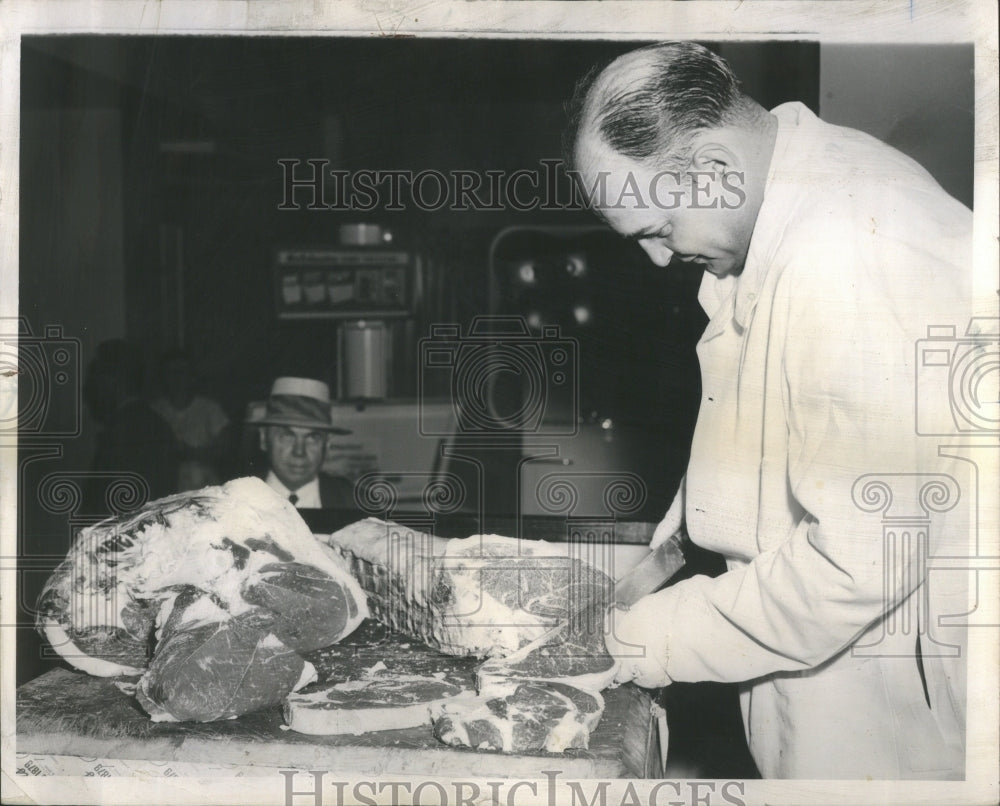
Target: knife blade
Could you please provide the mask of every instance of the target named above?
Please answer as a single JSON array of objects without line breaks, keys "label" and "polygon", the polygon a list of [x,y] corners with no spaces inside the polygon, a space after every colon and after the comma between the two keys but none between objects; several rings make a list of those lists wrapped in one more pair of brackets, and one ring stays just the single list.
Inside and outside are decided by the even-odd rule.
[{"label": "knife blade", "polygon": [[[613,602],[629,607],[646,595],[655,591],[673,577],[685,564],[682,546],[688,537],[683,529],[672,535],[615,583],[613,590]],[[590,631],[603,624],[604,609],[608,606],[607,601],[601,602],[579,602],[562,618],[528,646],[543,646],[565,640],[568,628],[570,633],[581,630]]]},{"label": "knife blade", "polygon": [[614,601],[629,606],[633,605],[642,597],[657,590],[660,586],[671,579],[685,564],[682,545],[687,535],[682,531],[677,531],[645,557],[632,569],[616,582],[614,588]]}]

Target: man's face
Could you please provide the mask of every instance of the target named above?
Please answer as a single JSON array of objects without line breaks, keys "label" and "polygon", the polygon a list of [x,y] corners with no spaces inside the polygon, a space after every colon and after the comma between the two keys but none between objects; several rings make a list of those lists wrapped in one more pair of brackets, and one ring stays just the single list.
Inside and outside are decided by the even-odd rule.
[{"label": "man's face", "polygon": [[746,198],[741,174],[734,172],[689,169],[685,172],[644,166],[610,148],[594,132],[584,132],[575,153],[585,194],[589,195],[594,208],[616,232],[638,242],[657,266],[666,266],[673,258],[685,262],[721,277],[742,272],[756,216],[744,204]]},{"label": "man's face", "polygon": [[327,435],[325,431],[301,427],[272,425],[265,428],[261,434],[262,448],[268,456],[271,468],[279,480],[288,488],[293,491],[310,482],[316,477],[325,457]]}]

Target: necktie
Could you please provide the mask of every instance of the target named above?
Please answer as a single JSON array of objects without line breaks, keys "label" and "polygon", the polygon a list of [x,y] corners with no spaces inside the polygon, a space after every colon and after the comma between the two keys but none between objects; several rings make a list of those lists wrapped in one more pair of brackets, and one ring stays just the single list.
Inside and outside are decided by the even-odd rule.
[{"label": "necktie", "polygon": [[296,493],[291,493],[288,498],[289,502],[293,504],[293,506],[296,504],[299,499],[299,498]]}]

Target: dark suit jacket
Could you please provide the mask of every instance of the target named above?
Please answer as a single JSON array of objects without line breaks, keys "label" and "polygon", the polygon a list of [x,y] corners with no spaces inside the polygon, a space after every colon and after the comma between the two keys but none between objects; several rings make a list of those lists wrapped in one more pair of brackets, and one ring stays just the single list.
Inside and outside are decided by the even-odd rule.
[{"label": "dark suit jacket", "polygon": [[321,473],[319,479],[321,504],[324,509],[355,509],[357,506],[354,499],[354,484],[347,477],[326,475]]}]

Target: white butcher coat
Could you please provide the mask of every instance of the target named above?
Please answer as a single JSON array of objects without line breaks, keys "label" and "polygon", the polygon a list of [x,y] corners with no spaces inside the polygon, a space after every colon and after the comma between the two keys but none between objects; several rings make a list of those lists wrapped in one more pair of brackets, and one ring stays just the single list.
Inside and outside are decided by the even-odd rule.
[{"label": "white butcher coat", "polygon": [[[916,413],[942,422],[921,429],[951,431],[946,361],[955,360],[955,341],[945,338],[936,363],[917,360],[930,326],[955,326],[960,337],[969,325],[972,216],[913,161],[869,136],[822,122],[800,103],[775,108],[779,128],[766,191],[742,275],[720,279],[707,274],[698,297],[711,318],[698,347],[704,388],[686,482],[686,522],[692,540],[727,557],[728,572],[716,578],[694,577],[663,592],[667,674],[674,680],[742,682],[741,703],[749,746],[764,778],[960,778],[964,776],[965,628],[939,624],[938,617],[966,613],[966,573],[923,571],[927,556],[968,556],[969,463],[938,455],[947,438],[917,434]],[[919,633],[926,695],[915,650]]]}]

